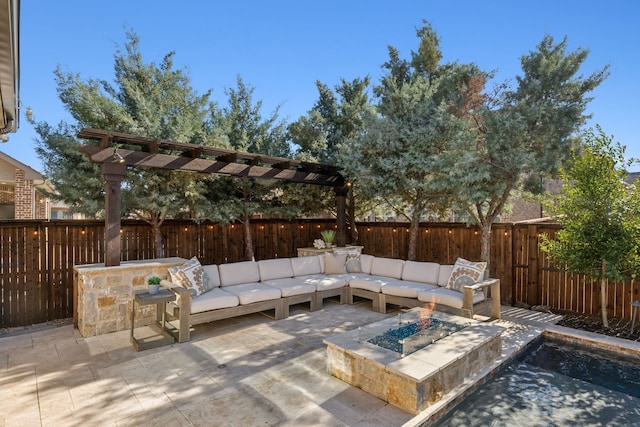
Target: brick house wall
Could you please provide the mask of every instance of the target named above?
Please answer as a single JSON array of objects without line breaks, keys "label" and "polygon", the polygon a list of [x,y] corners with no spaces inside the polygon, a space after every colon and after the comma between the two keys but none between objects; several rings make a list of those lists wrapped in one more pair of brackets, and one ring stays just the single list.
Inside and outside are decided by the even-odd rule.
[{"label": "brick house wall", "polygon": [[15,219],[36,219],[34,216],[34,192],[33,181],[25,179],[25,172],[20,169],[15,169]]},{"label": "brick house wall", "polygon": [[25,220],[32,219],[46,219],[50,218],[51,202],[39,189],[49,189],[44,178],[39,172],[0,151],[0,218],[5,219]]}]

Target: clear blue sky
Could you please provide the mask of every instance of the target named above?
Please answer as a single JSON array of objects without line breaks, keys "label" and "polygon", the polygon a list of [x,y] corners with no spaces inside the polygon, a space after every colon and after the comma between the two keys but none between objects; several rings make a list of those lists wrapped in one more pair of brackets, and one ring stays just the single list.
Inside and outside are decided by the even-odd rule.
[{"label": "clear blue sky", "polygon": [[[238,74],[255,89],[254,98],[263,100],[265,116],[282,104],[280,116],[288,122],[294,121],[311,109],[317,98],[316,79],[334,87],[342,77],[349,80],[368,75],[377,83],[381,75],[381,65],[388,59],[387,45],[397,47],[404,58],[417,48],[416,30],[426,18],[439,35],[445,61],[476,62],[483,70],[497,70],[496,83],[521,75],[519,57],[533,50],[547,33],[559,41],[567,35],[571,51],[583,46],[592,52],[581,71],[585,76],[609,64],[611,75],[593,94],[595,98],[587,109],[593,116],[590,125],[599,124],[627,148],[628,156],[640,157],[639,104],[640,96],[638,46],[640,42],[640,7],[638,1],[544,0],[535,2],[507,1],[445,1],[363,0],[220,1],[198,0],[180,2],[161,0],[82,0],[44,1],[22,0],[21,5],[21,99],[23,106],[32,106],[36,120],[54,125],[70,118],[57,96],[53,72],[57,65],[88,78],[113,79],[113,54],[126,42],[125,29],[133,29],[141,38],[140,47],[145,62],[160,62],[165,54],[175,50],[175,67],[188,69],[194,88],[200,93],[213,88],[213,100],[225,103],[224,88],[235,87]],[[41,171],[41,163],[34,152],[34,129],[23,117],[20,128],[0,150]]]}]

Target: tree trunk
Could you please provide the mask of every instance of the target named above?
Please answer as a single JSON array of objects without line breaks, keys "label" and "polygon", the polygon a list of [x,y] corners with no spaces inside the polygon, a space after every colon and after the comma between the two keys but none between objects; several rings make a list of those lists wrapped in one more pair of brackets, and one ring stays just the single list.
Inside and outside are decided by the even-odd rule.
[{"label": "tree trunk", "polygon": [[357,245],[359,238],[359,233],[356,225],[355,212],[355,198],[353,192],[353,187],[351,187],[348,196],[348,207],[347,211],[348,221],[351,228],[350,231],[350,240],[351,238],[350,244]]},{"label": "tree trunk", "polygon": [[245,256],[247,260],[255,261],[255,257],[252,239],[250,217],[248,214],[245,214],[243,224],[244,224],[245,246]]},{"label": "tree trunk", "polygon": [[480,261],[483,261],[487,263],[486,271],[489,271],[491,238],[492,224],[491,222],[486,222],[488,223],[481,224],[481,248]]},{"label": "tree trunk", "polygon": [[156,219],[152,224],[152,230],[154,242],[154,250],[155,258],[164,258],[164,253],[162,241],[162,236],[159,222]]},{"label": "tree trunk", "polygon": [[419,229],[420,212],[414,209],[414,212],[411,217],[410,229],[408,245],[408,251],[407,260],[415,261],[417,256],[417,245]]},{"label": "tree trunk", "polygon": [[600,283],[601,291],[601,310],[603,326],[607,329],[609,326],[608,322],[607,309],[607,282],[605,278],[606,270],[606,262],[603,258],[602,263],[602,278]]}]

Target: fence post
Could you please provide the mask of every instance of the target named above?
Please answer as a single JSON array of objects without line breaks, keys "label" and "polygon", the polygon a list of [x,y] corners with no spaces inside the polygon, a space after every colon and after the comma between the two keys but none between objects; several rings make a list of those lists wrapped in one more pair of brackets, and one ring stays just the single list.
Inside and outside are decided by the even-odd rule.
[{"label": "fence post", "polygon": [[528,265],[529,275],[528,273],[527,294],[527,303],[532,306],[539,304],[540,289],[539,288],[539,262],[538,239],[538,224],[531,224],[527,226],[528,246],[528,252],[529,258]]}]

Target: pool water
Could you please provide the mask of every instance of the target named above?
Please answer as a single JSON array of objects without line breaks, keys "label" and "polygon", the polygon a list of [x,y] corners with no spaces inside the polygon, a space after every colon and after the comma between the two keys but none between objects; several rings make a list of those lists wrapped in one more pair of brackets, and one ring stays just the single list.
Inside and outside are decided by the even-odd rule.
[{"label": "pool water", "polygon": [[547,339],[537,342],[521,356],[470,395],[435,424],[441,426],[613,426],[640,426],[640,369],[637,358],[624,357],[611,353],[579,346],[558,340]]}]

